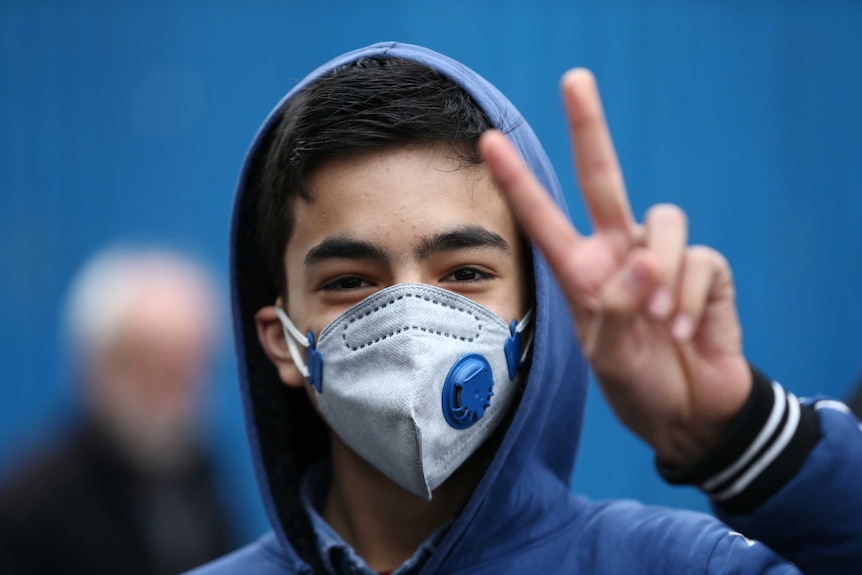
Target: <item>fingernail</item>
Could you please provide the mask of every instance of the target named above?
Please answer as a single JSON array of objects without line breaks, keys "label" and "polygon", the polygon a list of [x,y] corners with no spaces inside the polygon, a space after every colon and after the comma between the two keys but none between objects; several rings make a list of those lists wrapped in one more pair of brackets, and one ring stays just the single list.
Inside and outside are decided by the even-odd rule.
[{"label": "fingernail", "polygon": [[676,341],[681,342],[687,341],[691,337],[693,330],[693,322],[691,317],[685,313],[679,313],[673,321],[671,328],[671,334]]},{"label": "fingernail", "polygon": [[660,320],[666,319],[672,310],[672,296],[669,290],[665,287],[659,287],[655,291],[650,299],[648,306],[648,310],[653,317]]}]

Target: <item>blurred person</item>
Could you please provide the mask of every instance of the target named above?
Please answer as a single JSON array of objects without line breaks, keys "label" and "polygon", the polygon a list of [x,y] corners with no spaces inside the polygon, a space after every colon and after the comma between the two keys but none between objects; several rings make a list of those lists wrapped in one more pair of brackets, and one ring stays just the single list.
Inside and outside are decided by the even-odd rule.
[{"label": "blurred person", "polygon": [[219,328],[216,294],[205,271],[195,262],[168,251],[113,249],[96,257],[81,270],[68,295],[64,335],[81,410],[74,424],[55,445],[14,472],[0,492],[0,573],[174,574],[224,552],[233,543],[227,517],[215,491],[211,462],[203,444],[203,395],[206,390],[210,361]]}]

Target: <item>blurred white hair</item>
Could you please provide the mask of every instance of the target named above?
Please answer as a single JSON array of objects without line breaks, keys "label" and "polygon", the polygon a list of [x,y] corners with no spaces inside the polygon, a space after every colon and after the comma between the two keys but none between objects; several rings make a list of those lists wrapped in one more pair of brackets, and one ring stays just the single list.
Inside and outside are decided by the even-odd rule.
[{"label": "blurred white hair", "polygon": [[218,324],[218,295],[212,276],[204,266],[190,257],[175,251],[163,248],[116,246],[100,252],[88,261],[73,281],[67,295],[63,326],[64,346],[73,365],[78,369],[115,336],[125,314],[140,292],[141,284],[161,278],[168,278],[196,294],[198,301],[209,313],[214,325]]}]

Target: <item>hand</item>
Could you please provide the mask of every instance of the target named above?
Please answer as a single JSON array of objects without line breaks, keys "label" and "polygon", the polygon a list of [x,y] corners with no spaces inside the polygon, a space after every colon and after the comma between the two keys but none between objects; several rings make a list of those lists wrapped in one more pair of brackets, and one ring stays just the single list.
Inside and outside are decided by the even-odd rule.
[{"label": "hand", "polygon": [[730,268],[720,253],[705,247],[687,247],[686,215],[676,206],[658,205],[649,210],[641,227],[635,223],[593,75],[584,69],[575,69],[563,76],[562,89],[580,186],[595,232],[589,238],[579,234],[529,170],[507,138],[495,130],[484,134],[478,148],[523,228],[546,257],[568,300],[581,344],[606,398],[622,422],[654,448],[660,462],[680,466],[694,463],[719,441],[722,433],[747,400],[752,385],[750,371],[741,349],[741,335]]}]

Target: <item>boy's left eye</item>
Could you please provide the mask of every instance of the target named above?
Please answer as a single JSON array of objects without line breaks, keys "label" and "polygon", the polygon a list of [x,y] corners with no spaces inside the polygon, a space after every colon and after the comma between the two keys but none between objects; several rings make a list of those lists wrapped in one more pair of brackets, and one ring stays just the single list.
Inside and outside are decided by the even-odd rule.
[{"label": "boy's left eye", "polygon": [[447,276],[446,276],[445,281],[465,282],[473,282],[491,279],[491,275],[474,268],[461,268],[454,271]]}]

